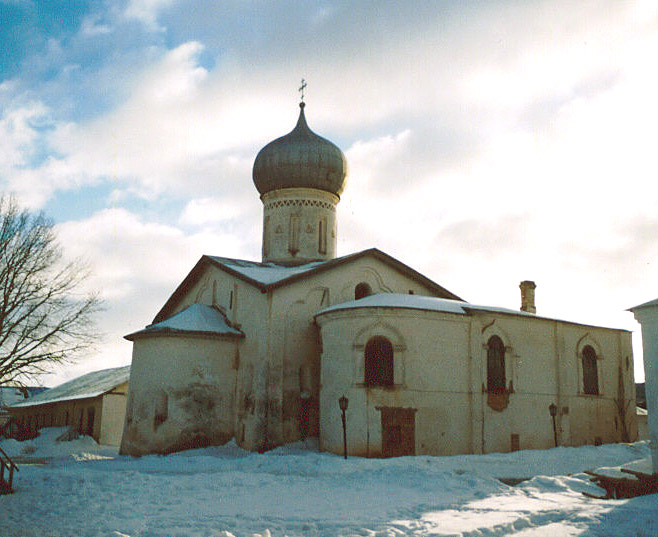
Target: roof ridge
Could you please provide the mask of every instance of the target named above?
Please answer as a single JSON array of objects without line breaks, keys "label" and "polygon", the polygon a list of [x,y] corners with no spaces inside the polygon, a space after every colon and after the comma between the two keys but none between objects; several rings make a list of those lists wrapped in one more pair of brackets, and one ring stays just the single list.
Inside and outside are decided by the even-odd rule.
[{"label": "roof ridge", "polygon": [[[165,320],[174,306],[185,294],[194,281],[204,272],[205,266],[209,263],[235,277],[255,287],[264,293],[277,288],[348,262],[370,255],[385,263],[439,294],[448,295],[447,298],[462,299],[416,270],[379,249],[373,247],[332,259],[314,261],[300,265],[290,266],[220,257],[204,254],[176,289],[153,319],[153,324]],[[267,271],[260,274],[250,273],[249,269]],[[281,271],[278,275],[274,271]]]}]

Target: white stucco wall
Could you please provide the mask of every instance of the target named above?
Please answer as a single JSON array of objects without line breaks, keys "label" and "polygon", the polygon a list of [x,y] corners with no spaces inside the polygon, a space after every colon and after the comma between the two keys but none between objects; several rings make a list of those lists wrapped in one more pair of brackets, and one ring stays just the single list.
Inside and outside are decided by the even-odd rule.
[{"label": "white stucco wall", "polygon": [[[437,314],[419,311],[384,311],[358,310],[349,315],[329,314],[320,317],[323,347],[322,363],[321,426],[321,449],[338,453],[342,452],[342,429],[338,400],[344,394],[350,401],[347,413],[348,431],[348,450],[350,454],[364,456],[379,456],[381,452],[381,415],[378,407],[416,408],[416,454],[455,454],[469,451],[471,432],[470,427],[471,399],[466,389],[468,382],[468,361],[463,352],[468,346],[468,322],[462,315],[438,314],[442,322],[437,323]],[[367,340],[374,335],[385,336],[395,346],[394,387],[367,387],[363,385],[364,371],[364,350]],[[431,332],[434,341],[442,344],[432,345],[426,335]],[[427,344],[412,340],[420,334]],[[432,423],[431,430],[423,426],[422,423]]]},{"label": "white stucco wall", "polygon": [[[323,449],[342,452],[342,432],[337,400],[342,394],[349,396],[348,427],[357,433],[349,436],[352,454],[375,456],[381,453],[381,408],[414,408],[416,454],[446,454],[509,451],[512,435],[518,435],[520,449],[552,447],[553,431],[548,406],[554,402],[559,408],[557,423],[559,442],[566,445],[620,440],[622,436],[615,398],[619,392],[618,372],[621,365],[626,400],[634,397],[629,333],[544,319],[478,311],[468,316],[443,313],[396,311],[322,315],[322,340],[313,316],[323,308],[354,299],[356,285],[366,283],[374,293],[433,295],[439,292],[411,274],[399,271],[375,256],[365,255],[265,292],[209,264],[168,313],[172,316],[194,302],[221,307],[230,321],[244,332],[244,339],[229,340],[177,337],[146,337],[135,342],[131,388],[135,395],[128,409],[133,421],[127,425],[124,446],[136,453],[177,449],[196,438],[220,444],[233,436],[246,449],[265,449],[307,436],[320,436]],[[363,348],[368,337],[380,332],[396,343],[395,387],[391,388],[363,388]],[[486,383],[486,340],[496,333],[507,345],[506,375],[511,391],[506,409],[500,412],[489,407],[483,387]],[[213,394],[213,425],[172,403],[182,389],[203,400],[190,386],[203,385]],[[586,343],[595,347],[598,355],[600,396],[583,395],[579,354]],[[168,419],[154,425],[155,401],[167,392]],[[631,440],[637,435],[633,412],[625,421]]]},{"label": "white stucco wall", "polygon": [[[559,444],[578,445],[622,440],[622,428],[615,401],[619,393],[618,370],[622,366],[623,392],[628,407],[635,400],[630,332],[537,318],[479,313],[474,314],[473,349],[479,348],[480,379],[486,379],[486,341],[490,335],[495,333],[502,337],[507,347],[507,379],[513,381],[513,392],[510,396],[509,412],[496,412],[484,404],[482,408],[484,419],[483,451],[508,451],[511,433],[519,434],[521,447],[531,449],[549,447],[554,444],[551,419],[548,410],[550,403],[558,406],[556,419]],[[599,395],[587,395],[583,393],[582,365],[581,356],[583,347],[589,344],[596,349],[598,362]],[[627,412],[626,421],[628,437],[633,440],[637,433],[635,416],[631,409]],[[486,327],[482,337],[477,333]]]},{"label": "white stucco wall", "polygon": [[353,299],[357,283],[367,283],[374,293],[391,292],[433,294],[434,290],[372,256],[365,256],[263,293],[258,289],[214,267],[209,267],[169,314],[173,315],[193,303],[202,303],[223,308],[227,315],[247,336],[239,343],[239,359],[235,391],[235,418],[234,433],[238,443],[248,449],[261,449],[300,439],[303,432],[300,426],[302,407],[306,406],[308,423],[305,432],[307,436],[317,436],[319,432],[318,402],[320,385],[319,340],[318,330],[314,323],[314,315],[323,307]]},{"label": "white stucco wall", "polygon": [[100,420],[100,434],[98,442],[104,445],[120,446],[123,432],[128,391],[129,389],[128,381],[118,386],[110,393],[105,394],[102,398],[102,402]]},{"label": "white stucco wall", "polygon": [[654,301],[632,309],[635,317],[641,324],[645,377],[645,388],[648,414],[647,418],[654,473],[658,473],[658,301]]},{"label": "white stucco wall", "polygon": [[325,191],[307,188],[288,188],[268,192],[262,196],[264,216],[263,225],[263,247],[262,256],[263,260],[278,263],[292,263],[299,264],[317,260],[326,260],[335,258],[337,237],[336,222],[336,206],[339,200],[337,196]]},{"label": "white stucco wall", "polygon": [[[325,313],[317,317],[323,340],[320,407],[322,449],[342,453],[342,428],[337,399],[344,394],[350,401],[347,413],[349,452],[354,455],[377,456],[381,454],[381,407],[415,408],[415,453],[440,455],[510,451],[512,435],[518,435],[519,449],[549,448],[554,445],[553,427],[548,405],[555,403],[559,410],[556,419],[558,442],[564,446],[623,440],[621,420],[615,400],[619,395],[619,373],[621,365],[624,397],[630,409],[625,418],[629,439],[635,439],[637,432],[635,413],[632,357],[629,332],[526,317],[482,312],[466,315],[403,309],[369,308]],[[395,348],[394,387],[367,387],[363,385],[363,354],[366,341],[377,334],[387,337]],[[493,334],[500,336],[506,347],[506,378],[509,390],[507,407],[500,412],[487,405],[487,360],[486,343]],[[597,347],[600,395],[583,395],[579,353],[584,342]]]},{"label": "white stucco wall", "polygon": [[638,407],[636,415],[637,415],[638,433],[638,440],[649,440],[648,415],[645,409]]},{"label": "white stucco wall", "polygon": [[235,327],[241,329],[247,337],[239,341],[237,349],[234,392],[235,398],[233,433],[239,445],[252,450],[261,449],[272,442],[267,438],[267,425],[269,411],[268,398],[270,398],[269,373],[270,351],[269,318],[272,307],[271,293],[264,293],[259,289],[216,267],[208,266],[205,271],[170,312],[171,316],[196,302],[221,308]]},{"label": "white stucco wall", "polygon": [[434,295],[434,290],[389,266],[380,260],[369,255],[332,268],[330,271],[321,272],[272,291],[271,318],[269,324],[269,347],[271,394],[277,394],[278,403],[274,407],[277,416],[276,421],[271,421],[272,439],[278,444],[300,440],[299,420],[301,404],[300,397],[303,391],[309,392],[310,422],[309,436],[317,436],[319,429],[320,354],[318,329],[314,321],[314,315],[320,310],[331,305],[354,299],[355,288],[360,283],[367,283],[374,293],[392,292]]},{"label": "white stucco wall", "polygon": [[234,400],[236,371],[235,363],[239,342],[234,339],[230,339],[177,335],[158,335],[138,338],[134,343],[130,383],[130,390],[121,449],[123,454],[138,455],[149,453],[162,453],[211,444],[222,444],[234,436]]}]

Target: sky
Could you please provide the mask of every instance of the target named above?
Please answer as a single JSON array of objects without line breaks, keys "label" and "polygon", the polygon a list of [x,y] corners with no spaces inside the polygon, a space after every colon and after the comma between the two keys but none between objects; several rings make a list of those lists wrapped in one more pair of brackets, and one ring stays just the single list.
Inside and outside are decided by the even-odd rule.
[{"label": "sky", "polygon": [[626,309],[658,297],[658,189],[654,188],[658,85],[658,4],[652,0],[413,1],[256,1],[217,2],[213,0],[0,0],[0,190],[52,218],[66,257],[86,259],[93,271],[87,288],[99,290],[106,307],[97,320],[103,338],[90,354],[42,379],[51,385],[92,370],[129,364],[132,345],[121,337],[147,325],[202,254],[261,260],[262,206],[250,175],[259,148],[291,130],[297,121],[300,80],[307,80],[305,112],[310,128],[338,145],[346,155],[350,175],[338,209],[339,256],[376,246],[472,303],[520,308],[519,281],[534,280],[539,315],[633,330],[637,380],[643,380],[639,326]]}]

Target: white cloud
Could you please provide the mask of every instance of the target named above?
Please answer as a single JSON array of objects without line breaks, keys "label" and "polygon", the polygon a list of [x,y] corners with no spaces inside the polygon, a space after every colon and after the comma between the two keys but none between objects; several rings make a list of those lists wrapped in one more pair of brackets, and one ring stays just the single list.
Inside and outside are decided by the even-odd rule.
[{"label": "white cloud", "polygon": [[217,228],[212,234],[205,231],[186,234],[177,227],[148,221],[138,215],[123,209],[103,209],[88,219],[64,222],[56,226],[56,232],[67,256],[73,258],[82,258],[90,262],[93,275],[89,283],[90,287],[100,290],[103,298],[109,302],[127,300],[142,296],[142,289],[162,288],[164,295],[150,300],[160,301],[169,294],[203,254],[249,256],[248,236],[236,236]]},{"label": "white cloud", "polygon": [[201,85],[207,77],[207,71],[203,68],[198,66],[198,57],[204,48],[199,42],[189,42],[180,45],[166,54],[155,66],[143,74],[128,105],[134,109],[141,106],[157,109],[163,108],[167,109],[171,106],[176,107],[182,103],[186,103],[197,97]]},{"label": "white cloud", "polygon": [[93,37],[101,35],[107,35],[112,33],[113,31],[112,27],[106,24],[99,23],[100,17],[96,14],[84,18],[81,25],[80,32],[83,36],[89,37]]},{"label": "white cloud", "polygon": [[134,19],[140,21],[151,31],[162,30],[158,23],[158,16],[160,12],[173,4],[175,0],[130,0],[128,3],[124,12],[124,16],[129,19]]},{"label": "white cloud", "polygon": [[0,169],[4,175],[8,175],[11,169],[27,165],[32,155],[33,145],[39,134],[36,125],[48,115],[48,110],[41,102],[32,102],[23,107],[6,110],[0,119],[0,145],[3,149],[0,153]]},{"label": "white cloud", "polygon": [[67,258],[81,258],[88,262],[92,275],[86,283],[87,290],[98,290],[106,308],[98,317],[99,330],[105,335],[94,354],[71,369],[58,372],[48,380],[52,384],[90,370],[121,365],[130,362],[131,344],[123,340],[123,336],[148,324],[166,300],[203,254],[222,255],[244,258],[252,257],[253,247],[244,233],[236,234],[218,229],[190,234],[186,234],[176,227],[147,221],[143,218],[124,209],[105,209],[84,220],[65,222],[56,226],[56,233]]},{"label": "white cloud", "polygon": [[38,208],[49,198],[57,184],[61,185],[68,182],[73,178],[60,168],[62,163],[48,156],[44,164],[37,165],[47,173],[41,174],[34,166],[33,160],[41,158],[39,152],[45,126],[49,128],[52,122],[49,109],[40,102],[30,102],[23,106],[6,110],[0,119],[0,174],[4,190],[9,191],[16,195],[22,205],[33,208]]},{"label": "white cloud", "polygon": [[[344,147],[351,172],[339,209],[339,247],[342,254],[375,244],[469,299],[516,307],[518,279],[537,278],[541,308],[568,318],[601,319],[600,312],[651,299],[652,271],[644,267],[655,251],[646,245],[640,258],[631,245],[651,235],[657,195],[645,186],[654,182],[653,146],[658,76],[649,68],[658,49],[655,2],[555,1],[427,4],[412,7],[391,3],[318,6],[290,13],[276,4],[226,6],[213,2],[175,5],[168,1],[131,1],[124,13],[154,31],[134,68],[106,69],[104,87],[113,92],[104,111],[66,122],[67,114],[57,109],[57,121],[49,119],[52,107],[30,118],[13,116],[0,125],[5,178],[37,206],[58,190],[101,181],[115,181],[111,202],[120,204],[131,198],[173,197],[187,204],[176,224],[200,233],[181,232],[173,224],[157,229],[135,214],[119,215],[135,228],[121,231],[133,246],[126,251],[100,239],[95,259],[118,250],[105,277],[118,297],[149,288],[149,265],[128,269],[118,261],[136,255],[165,262],[157,237],[184,250],[203,240],[217,247],[201,249],[227,255],[253,257],[259,239],[260,203],[251,183],[251,167],[258,148],[295,126],[298,79],[308,79],[306,116],[312,129]],[[112,39],[137,26],[109,18],[87,19],[80,31],[103,36],[105,20],[112,20]],[[68,42],[53,39],[48,60],[76,63],[61,53]],[[47,157],[36,167],[19,164],[42,152]],[[56,129],[51,134],[32,123],[48,119]],[[31,107],[24,103],[6,109],[28,114]],[[12,93],[18,85],[1,84],[0,95]],[[91,228],[112,219],[99,213]],[[138,230],[148,237],[140,245]],[[165,52],[164,42],[176,44]]]},{"label": "white cloud", "polygon": [[187,203],[180,217],[179,222],[184,225],[195,226],[202,226],[206,224],[220,223],[240,217],[244,214],[244,209],[229,200],[221,198],[201,198],[199,199],[194,199]]},{"label": "white cloud", "polygon": [[[408,128],[396,134],[381,136],[375,139],[366,141],[358,140],[345,152],[349,168],[349,176],[354,191],[373,190],[376,194],[377,184],[381,181],[383,176],[396,176],[399,180],[399,174],[394,173],[400,171],[400,164],[408,153],[411,133]],[[391,168],[395,168],[395,172],[391,173]]]},{"label": "white cloud", "polygon": [[255,150],[252,141],[263,135],[253,126],[259,123],[254,119],[259,113],[259,106],[250,107],[228,100],[217,79],[209,83],[207,71],[197,63],[202,46],[191,41],[169,52],[135,81],[130,98],[119,107],[88,123],[60,125],[49,140],[68,167],[89,179],[109,178],[130,184],[144,196],[166,192],[193,194],[220,192],[227,194],[237,186],[239,192],[250,187],[249,175]]},{"label": "white cloud", "polygon": [[123,209],[105,209],[85,220],[65,222],[57,226],[57,233],[68,255],[89,259],[93,265],[94,283],[101,288],[103,297],[109,300],[126,298],[144,284],[170,285],[190,266],[191,252],[184,234],[176,228],[160,224],[145,222],[139,217]]}]

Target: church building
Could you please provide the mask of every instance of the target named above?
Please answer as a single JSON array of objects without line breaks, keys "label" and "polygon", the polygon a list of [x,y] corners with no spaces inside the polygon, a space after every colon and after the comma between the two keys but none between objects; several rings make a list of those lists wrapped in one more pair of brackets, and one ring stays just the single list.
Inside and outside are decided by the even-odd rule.
[{"label": "church building", "polygon": [[471,304],[386,253],[374,248],[336,258],[337,231],[336,208],[345,184],[347,165],[341,149],[308,128],[302,101],[297,125],[290,133],[269,143],[256,155],[252,177],[263,204],[262,262],[203,255],[147,327],[125,337],[134,343],[129,392],[121,453],[133,455],[168,452],[224,443],[232,439],[247,450],[262,450],[316,436],[321,450],[342,454],[344,447],[340,398],[345,403],[347,454],[358,456],[442,455],[497,452],[635,440],[637,432],[630,332],[541,317],[534,310],[534,282],[521,283],[522,305],[520,311]]}]

